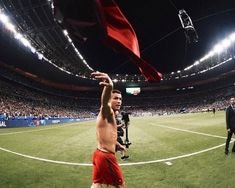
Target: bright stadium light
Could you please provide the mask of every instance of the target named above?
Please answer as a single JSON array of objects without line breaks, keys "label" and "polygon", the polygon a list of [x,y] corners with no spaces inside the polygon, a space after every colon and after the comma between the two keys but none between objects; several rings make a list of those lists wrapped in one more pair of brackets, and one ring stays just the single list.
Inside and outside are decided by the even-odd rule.
[{"label": "bright stadium light", "polygon": [[222,45],[221,44],[217,44],[213,49],[214,52],[218,54],[222,53],[222,52],[224,49]]},{"label": "bright stadium light", "polygon": [[9,19],[8,18],[5,14],[1,13],[0,14],[0,19],[3,24],[5,24],[9,22]]},{"label": "bright stadium light", "polygon": [[63,30],[64,35],[67,36],[68,36],[68,31],[67,30]]},{"label": "bright stadium light", "polygon": [[39,61],[40,60],[42,60],[43,56],[43,54],[39,53],[37,53]]},{"label": "bright stadium light", "polygon": [[[212,50],[208,52],[205,56],[196,61],[191,65],[185,68],[184,67],[184,72],[185,71],[189,70],[195,66],[197,66],[201,63],[203,63],[210,58],[211,58],[216,55],[218,55],[222,53],[232,46],[234,44],[235,40],[235,32],[233,33],[232,33],[227,37],[220,42],[215,45]],[[207,72],[203,70],[204,71],[200,71],[200,73]],[[222,65],[220,62],[218,65]],[[224,62],[226,63],[228,59]],[[209,70],[211,70],[210,68]]]},{"label": "bright stadium light", "polygon": [[88,64],[81,54],[80,53],[74,44],[72,40],[69,36],[69,34],[67,30],[63,30],[63,32],[65,36],[69,42],[72,46],[76,53],[85,65],[92,71],[94,71]]},{"label": "bright stadium light", "polygon": [[17,39],[19,40],[24,37],[19,33],[17,33],[13,36]]},{"label": "bright stadium light", "polygon": [[68,41],[71,43],[72,43],[72,39],[68,37]]},{"label": "bright stadium light", "polygon": [[36,51],[37,50],[33,47],[30,48],[30,49],[32,53],[35,53]]},{"label": "bright stadium light", "polygon": [[114,84],[115,83],[119,81],[117,79],[113,79]]},{"label": "bright stadium light", "polygon": [[7,24],[5,24],[7,29],[14,33],[16,33],[15,27],[12,23],[8,22],[5,23]]},{"label": "bright stadium light", "polygon": [[232,42],[228,39],[224,39],[221,44],[225,50],[227,48],[231,45]]},{"label": "bright stadium light", "polygon": [[20,40],[24,46],[28,47],[31,46],[30,43],[26,38],[22,37]]},{"label": "bright stadium light", "polygon": [[235,40],[235,33],[232,33],[229,37],[229,38],[233,43]]},{"label": "bright stadium light", "polygon": [[211,57],[215,55],[215,52],[213,50],[208,53],[208,57]]},{"label": "bright stadium light", "polygon": [[[61,69],[60,70],[69,74],[73,74],[72,73],[58,66],[48,59],[42,54],[35,49],[31,44],[31,42],[20,33],[18,32],[16,28],[10,21],[7,15],[6,16],[3,12],[4,9],[1,9],[1,6],[0,9],[0,22],[2,22],[5,28],[9,30],[10,32],[14,34],[14,38],[21,42],[24,46],[30,49],[32,53],[36,53],[38,57],[38,59],[42,60],[43,59],[57,68]],[[73,43],[71,38],[70,38],[67,30],[63,30],[63,32],[68,41],[70,42],[76,53],[82,61],[88,68],[89,69],[93,71],[93,70],[88,64],[79,52]],[[52,0],[48,0],[48,1],[51,5],[51,8],[54,9],[54,6]],[[83,77],[85,76],[81,76],[79,77]]]},{"label": "bright stadium light", "polygon": [[197,61],[192,65],[198,65],[199,63],[199,61]]},{"label": "bright stadium light", "polygon": [[192,65],[189,66],[184,69],[184,71],[189,70],[194,66]]}]

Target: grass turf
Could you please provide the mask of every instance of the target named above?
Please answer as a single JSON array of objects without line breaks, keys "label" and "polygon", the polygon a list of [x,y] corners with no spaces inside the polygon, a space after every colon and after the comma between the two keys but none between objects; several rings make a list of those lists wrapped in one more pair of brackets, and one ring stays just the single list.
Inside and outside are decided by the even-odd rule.
[{"label": "grass turf", "polygon": [[[120,164],[162,159],[184,155],[199,151],[225,143],[225,138],[216,138],[203,135],[167,128],[170,127],[226,137],[225,126],[225,112],[217,112],[215,116],[211,113],[184,114],[168,116],[154,117],[131,118],[131,124],[129,132],[129,136],[132,143],[128,152],[130,159],[124,162],[119,160]],[[174,187],[178,188],[219,187],[231,187],[235,183],[235,179],[232,178],[235,173],[235,155],[231,154],[228,158],[224,156],[224,146],[221,147],[204,153],[170,161],[172,165],[168,165],[164,162],[149,164],[126,166],[121,167],[123,171],[127,187],[132,188],[152,188],[156,187],[167,188]],[[0,147],[23,154],[52,160],[79,163],[91,163],[91,156],[96,146],[95,130],[94,121],[89,121],[72,124],[22,128],[0,129]],[[82,188],[90,187],[91,183],[91,175],[92,167],[88,166],[74,166],[50,163],[31,159],[20,156],[0,150],[0,187],[21,187],[26,188],[31,187]],[[6,133],[21,132],[17,134],[8,134]],[[119,152],[116,157],[120,158]]]}]

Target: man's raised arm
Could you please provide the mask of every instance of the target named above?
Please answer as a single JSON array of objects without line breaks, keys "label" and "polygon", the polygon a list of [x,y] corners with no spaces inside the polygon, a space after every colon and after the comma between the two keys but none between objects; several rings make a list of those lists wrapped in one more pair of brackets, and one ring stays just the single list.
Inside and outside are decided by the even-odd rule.
[{"label": "man's raised arm", "polygon": [[104,86],[101,98],[101,112],[104,117],[108,117],[112,112],[111,106],[109,102],[110,101],[113,88],[113,83],[108,74],[99,72],[97,71],[98,72],[93,72],[92,74],[95,78],[100,80],[99,85]]}]

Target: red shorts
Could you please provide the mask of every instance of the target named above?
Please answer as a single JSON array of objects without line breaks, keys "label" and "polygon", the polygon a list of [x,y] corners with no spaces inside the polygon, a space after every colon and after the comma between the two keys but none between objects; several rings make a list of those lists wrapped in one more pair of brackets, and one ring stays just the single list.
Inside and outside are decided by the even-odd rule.
[{"label": "red shorts", "polygon": [[93,183],[96,183],[110,185],[114,186],[123,185],[124,183],[124,179],[121,170],[114,153],[106,152],[101,151],[97,149],[94,153],[93,156],[93,178],[92,176]]}]

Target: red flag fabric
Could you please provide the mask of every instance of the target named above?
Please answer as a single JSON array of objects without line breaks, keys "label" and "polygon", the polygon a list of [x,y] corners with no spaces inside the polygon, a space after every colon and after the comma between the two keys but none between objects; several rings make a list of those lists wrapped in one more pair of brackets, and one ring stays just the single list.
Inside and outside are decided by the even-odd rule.
[{"label": "red flag fabric", "polygon": [[134,30],[119,8],[117,4],[112,0],[96,0],[97,9],[98,11],[100,23],[104,29],[106,34],[105,38],[105,42],[112,46],[112,47],[120,50],[126,53],[138,67],[143,76],[149,81],[152,82],[156,81],[160,81],[162,77],[162,74],[158,72],[155,68],[142,59],[140,58],[140,54],[137,36]]},{"label": "red flag fabric", "polygon": [[[74,18],[74,13],[67,11],[65,16],[64,22],[66,27],[72,28],[77,37],[79,33],[79,35],[84,35],[89,37],[87,33],[92,31],[96,34],[98,33],[99,37],[105,44],[114,49],[121,52],[125,53],[138,67],[143,76],[150,82],[160,81],[162,77],[162,74],[158,72],[155,68],[142,59],[141,60],[140,54],[138,40],[135,32],[131,25],[125,17],[116,3],[112,0],[93,0],[95,9],[94,12],[89,11],[89,19],[84,20],[91,26],[85,28],[80,24],[86,16],[77,15]],[[59,9],[63,12],[64,7],[68,7],[62,5],[60,0],[54,0],[56,6],[60,5]],[[88,6],[84,7],[78,7],[84,12]],[[85,0],[83,1],[90,4],[91,0]],[[95,15],[96,19],[94,19],[91,15]],[[74,7],[70,2],[72,10]],[[72,3],[76,3],[76,0],[73,0]],[[89,4],[89,10],[91,10]],[[83,2],[80,0],[79,3]],[[76,12],[79,14],[79,11]],[[96,23],[96,25],[93,24]]]}]

